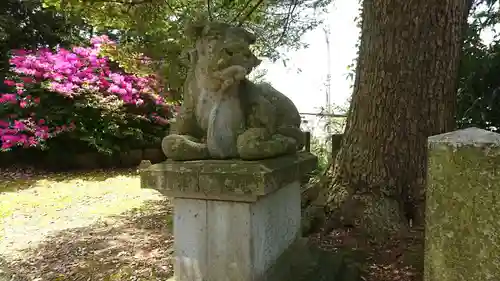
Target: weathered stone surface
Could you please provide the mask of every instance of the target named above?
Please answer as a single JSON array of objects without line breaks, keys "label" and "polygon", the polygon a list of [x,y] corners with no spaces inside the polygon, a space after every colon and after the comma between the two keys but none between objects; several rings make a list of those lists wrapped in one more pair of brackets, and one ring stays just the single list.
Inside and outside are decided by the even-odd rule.
[{"label": "weathered stone surface", "polygon": [[255,201],[259,196],[263,196],[272,192],[288,183],[299,181],[302,176],[316,168],[317,157],[307,152],[299,153],[265,160],[255,161],[229,160],[209,160],[178,162],[174,161],[166,161],[152,166],[141,172],[143,187],[157,190],[167,196],[174,197],[208,199]]},{"label": "weathered stone surface", "polygon": [[228,160],[209,160],[178,162],[168,161],[141,169],[141,184],[143,188],[153,188],[170,197],[174,197],[174,262],[175,279],[181,281],[214,281],[227,280],[236,281],[268,281],[269,270],[296,239],[300,236],[301,219],[300,178],[317,167],[317,157],[307,152],[299,153],[258,161]]},{"label": "weathered stone surface", "polygon": [[500,134],[493,133],[475,128],[467,129],[431,137],[429,139],[428,159],[429,163],[426,196],[425,281],[487,281],[500,280],[500,204],[498,200],[498,196],[500,189]]},{"label": "weathered stone surface", "polygon": [[473,127],[464,129],[442,134],[429,137],[428,140],[430,147],[438,146],[441,144],[446,144],[447,148],[449,146],[456,148],[469,145],[476,146],[500,146],[500,141],[499,134],[481,129]]},{"label": "weathered stone surface", "polygon": [[212,22],[208,23],[193,23],[187,26],[186,36],[196,43],[190,53],[191,63],[185,83],[184,101],[180,112],[172,126],[172,132],[162,140],[162,148],[167,158],[180,161],[210,159],[236,159],[255,160],[276,157],[287,154],[293,154],[304,146],[304,134],[300,128],[301,120],[298,110],[291,100],[267,83],[256,84],[245,78],[260,62],[251,51],[250,46],[255,43],[256,36],[242,28],[223,23]]},{"label": "weathered stone surface", "polygon": [[344,136],[343,134],[333,134],[331,137],[331,148],[332,156],[335,157],[339,150],[340,150],[342,142],[342,140]]},{"label": "weathered stone surface", "polygon": [[307,238],[301,238],[284,253],[277,262],[274,267],[269,270],[268,280],[275,281],[329,281],[333,280],[352,281],[362,281],[361,272],[359,267],[365,258],[363,254],[354,250],[339,249],[335,251],[326,251],[309,242]]},{"label": "weathered stone surface", "polygon": [[300,186],[297,180],[254,202],[236,202],[216,200],[207,200],[180,198],[173,199],[175,213],[174,218],[174,272],[178,281],[217,281],[221,280],[242,281],[271,281],[267,276],[268,270],[289,246],[294,243],[300,234]]},{"label": "weathered stone surface", "polygon": [[[365,261],[365,255],[361,252],[353,250],[339,249],[336,251],[328,251],[320,249],[317,245],[310,243],[307,238],[300,238],[283,253],[273,267],[268,270],[266,278],[270,281],[343,281],[362,281],[360,265]],[[173,277],[167,281],[180,281]]]}]

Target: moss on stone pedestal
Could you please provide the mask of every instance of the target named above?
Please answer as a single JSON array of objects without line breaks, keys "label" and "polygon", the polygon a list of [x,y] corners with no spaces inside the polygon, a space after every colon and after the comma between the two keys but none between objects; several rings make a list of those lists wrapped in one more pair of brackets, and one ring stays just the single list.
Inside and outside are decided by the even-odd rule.
[{"label": "moss on stone pedestal", "polygon": [[264,160],[253,161],[233,160],[210,160],[188,161],[166,161],[149,167],[141,172],[141,183],[143,188],[149,188],[157,190],[166,196],[173,197],[241,201],[255,201],[257,197],[266,195],[294,181],[299,181],[307,173],[315,169],[317,164],[317,157],[307,152],[298,152],[300,153]]},{"label": "moss on stone pedestal", "polygon": [[500,135],[475,128],[471,128],[429,138],[429,146],[428,157],[429,161],[426,196],[425,281],[487,281],[500,280]]}]

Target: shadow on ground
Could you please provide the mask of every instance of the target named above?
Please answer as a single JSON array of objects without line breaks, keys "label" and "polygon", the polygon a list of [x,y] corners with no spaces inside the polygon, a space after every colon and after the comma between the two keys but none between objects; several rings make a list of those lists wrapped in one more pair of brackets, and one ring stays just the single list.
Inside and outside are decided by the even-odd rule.
[{"label": "shadow on ground", "polygon": [[[309,238],[311,242],[321,248],[321,249],[330,253],[341,253],[337,258],[344,256],[348,257],[348,264],[352,265],[357,263],[361,272],[361,279],[364,281],[419,281],[423,280],[423,259],[424,233],[422,228],[414,228],[404,235],[397,237],[393,237],[383,242],[370,239],[355,229],[336,229],[326,235],[313,234]],[[345,278],[339,280],[346,281],[352,281],[354,280]]]},{"label": "shadow on ground", "polygon": [[[172,227],[171,208],[167,200],[151,201],[132,211],[108,219],[84,228],[75,228],[59,232],[51,236],[35,248],[24,251],[18,255],[0,256],[0,281],[121,281],[128,280],[143,281],[166,280],[173,274],[171,259],[173,238],[171,234]],[[358,233],[347,229],[338,229],[327,235],[313,235],[306,239],[308,243],[301,244],[296,251],[292,251],[283,268],[288,277],[275,280],[292,281],[412,281],[422,280],[421,274],[423,266],[423,232],[419,229],[403,239],[392,239],[382,244],[376,244]]]},{"label": "shadow on ground", "polygon": [[0,281],[9,280],[15,281],[28,280],[46,281],[67,280],[75,281],[138,280],[165,280],[173,274],[170,258],[172,251],[172,230],[171,209],[166,200],[160,201],[149,201],[141,207],[121,215],[109,218],[93,225],[87,227],[70,229],[52,235],[34,249],[27,249],[17,255],[0,257]]}]

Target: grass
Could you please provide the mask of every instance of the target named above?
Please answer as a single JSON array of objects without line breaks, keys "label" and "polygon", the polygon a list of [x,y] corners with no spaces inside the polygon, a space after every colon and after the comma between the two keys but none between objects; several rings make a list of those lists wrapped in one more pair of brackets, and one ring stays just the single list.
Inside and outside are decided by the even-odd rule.
[{"label": "grass", "polygon": [[[4,179],[0,185],[0,270],[3,259],[4,268],[9,267],[9,271],[24,274],[23,278],[43,278],[39,280],[82,280],[95,275],[91,280],[120,280],[128,272],[139,272],[149,268],[163,270],[163,275],[170,275],[169,269],[161,268],[169,264],[157,256],[151,257],[151,250],[157,253],[169,251],[170,233],[171,221],[168,201],[155,191],[140,188],[140,179],[134,171],[109,171],[31,175],[21,180]],[[140,266],[126,266],[125,262],[141,260],[137,255],[146,255]],[[142,272],[138,275],[153,275]],[[39,268],[33,270],[38,261]],[[61,267],[65,262],[69,263],[65,267]],[[135,279],[139,280],[156,280],[154,279]]]},{"label": "grass", "polygon": [[22,225],[35,223],[39,229],[49,229],[54,230],[54,224],[64,219],[63,229],[68,227],[65,217],[72,214],[78,214],[79,220],[77,227],[82,223],[93,222],[99,218],[112,215],[116,215],[133,208],[140,206],[147,196],[154,200],[154,196],[150,190],[140,190],[139,177],[127,171],[108,176],[106,172],[82,173],[74,175],[64,174],[54,174],[34,181],[27,189],[0,193],[0,219],[4,220],[0,229],[9,233],[9,229],[22,227]]}]

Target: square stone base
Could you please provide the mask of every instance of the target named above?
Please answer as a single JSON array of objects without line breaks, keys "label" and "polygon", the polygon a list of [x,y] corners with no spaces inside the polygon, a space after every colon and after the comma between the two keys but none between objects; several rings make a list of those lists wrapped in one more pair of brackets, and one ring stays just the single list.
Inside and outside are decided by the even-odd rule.
[{"label": "square stone base", "polygon": [[181,281],[264,281],[268,280],[267,274],[276,261],[300,235],[300,223],[301,219],[300,204],[300,185],[299,181],[294,181],[265,196],[260,197],[254,202],[219,201],[215,200],[179,198],[174,198],[174,276],[172,280]]}]

